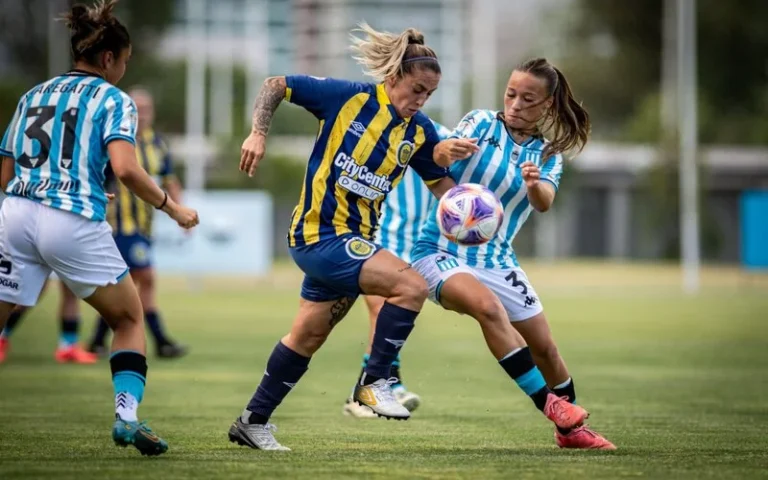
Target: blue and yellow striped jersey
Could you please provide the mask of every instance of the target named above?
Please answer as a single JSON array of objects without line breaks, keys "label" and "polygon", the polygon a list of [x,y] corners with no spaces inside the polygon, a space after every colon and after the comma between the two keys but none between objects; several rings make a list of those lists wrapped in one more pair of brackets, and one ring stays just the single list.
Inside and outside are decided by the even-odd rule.
[{"label": "blue and yellow striped jersey", "polygon": [[398,183],[409,165],[428,184],[448,176],[448,170],[435,164],[432,159],[434,147],[440,141],[435,128],[427,116],[421,113],[404,119],[398,117],[382,85],[306,76],[286,76],[286,100],[303,107],[320,120],[319,131],[307,168],[298,205],[294,210],[288,238],[290,246],[306,245],[347,233],[354,233],[371,240],[376,230],[382,202]]},{"label": "blue and yellow striped jersey", "polygon": [[[139,234],[147,237],[151,237],[154,207],[139,199],[111,174],[110,168],[108,191],[115,194],[115,199],[107,205],[107,220],[112,227],[114,235],[130,235]],[[137,134],[136,139],[136,155],[139,163],[156,182],[160,185],[165,182],[173,175],[172,164],[168,147],[159,135],[153,130],[146,130]]]}]

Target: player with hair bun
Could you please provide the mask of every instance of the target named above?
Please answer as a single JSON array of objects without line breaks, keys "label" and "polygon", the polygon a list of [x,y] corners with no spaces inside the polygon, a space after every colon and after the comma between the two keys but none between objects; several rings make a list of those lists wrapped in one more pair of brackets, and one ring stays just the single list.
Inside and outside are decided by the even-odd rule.
[{"label": "player with hair bun", "polygon": [[105,172],[108,162],[120,181],[140,198],[165,212],[182,227],[191,228],[199,222],[197,212],[174,202],[137,163],[134,146],[137,124],[136,108],[131,98],[115,86],[124,75],[132,51],[129,32],[112,13],[117,1],[98,1],[94,6],[74,5],[64,18],[70,31],[74,69],[40,84],[23,95],[0,145],[1,168],[0,179],[8,196],[0,208],[0,326],[4,325],[15,305],[35,306],[45,281],[52,271],[76,295],[86,301],[104,317],[114,332],[110,362],[114,389],[115,419],[112,431],[113,442],[121,446],[134,445],[143,455],[160,455],[169,446],[137,418],[137,408],[143,397],[147,371],[141,301],[106,221],[107,195],[104,189]]}]

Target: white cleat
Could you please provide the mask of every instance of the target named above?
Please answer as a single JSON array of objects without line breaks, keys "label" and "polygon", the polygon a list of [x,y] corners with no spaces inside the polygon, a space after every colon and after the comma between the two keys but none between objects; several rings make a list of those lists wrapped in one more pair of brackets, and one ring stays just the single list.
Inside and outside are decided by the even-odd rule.
[{"label": "white cleat", "polygon": [[376,418],[378,417],[369,407],[360,405],[356,402],[350,397],[346,401],[342,412],[345,416],[349,416],[357,418]]},{"label": "white cleat", "polygon": [[273,435],[277,429],[275,425],[269,423],[265,424],[245,424],[239,416],[229,429],[229,438],[230,442],[255,449],[275,451],[290,451],[290,448],[283,446],[277,442]]},{"label": "white cleat", "polygon": [[393,392],[398,402],[403,406],[410,412],[414,411],[420,406],[421,402],[420,397],[416,394],[407,390],[403,386],[399,386],[395,388],[394,387]]},{"label": "white cleat", "polygon": [[410,417],[410,413],[407,408],[400,404],[396,398],[391,387],[399,380],[393,377],[387,380],[382,378],[369,385],[356,385],[354,393],[353,400],[362,406],[370,408],[377,415],[389,419],[406,420]]}]

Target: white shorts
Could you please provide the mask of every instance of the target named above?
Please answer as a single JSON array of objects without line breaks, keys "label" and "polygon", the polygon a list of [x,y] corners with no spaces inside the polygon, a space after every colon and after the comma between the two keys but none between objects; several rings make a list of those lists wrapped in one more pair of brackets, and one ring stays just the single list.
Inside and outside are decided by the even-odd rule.
[{"label": "white shorts", "polygon": [[542,312],[543,308],[537,294],[522,269],[518,267],[503,269],[487,269],[471,267],[458,258],[446,253],[437,253],[421,258],[413,264],[413,268],[426,279],[429,289],[429,299],[440,305],[440,291],[444,282],[454,275],[460,273],[469,273],[490,289],[500,300],[512,322],[526,320]]},{"label": "white shorts", "polygon": [[0,300],[24,306],[35,306],[45,280],[53,271],[79,298],[88,298],[99,287],[117,283],[128,273],[128,269],[115,244],[109,225],[105,222],[93,221],[73,213],[49,207],[21,197],[8,197],[0,207]]}]

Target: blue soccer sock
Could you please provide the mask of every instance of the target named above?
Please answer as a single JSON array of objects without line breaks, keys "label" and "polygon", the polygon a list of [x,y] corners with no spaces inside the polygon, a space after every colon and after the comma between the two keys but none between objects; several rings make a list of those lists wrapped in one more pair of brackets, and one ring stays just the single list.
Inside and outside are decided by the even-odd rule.
[{"label": "blue soccer sock", "polygon": [[419,312],[412,311],[387,302],[385,302],[378,315],[370,356],[364,370],[362,384],[369,384],[381,378],[389,378],[390,376],[393,362],[397,359],[399,351],[414,328],[415,320]]},{"label": "blue soccer sock", "polygon": [[112,353],[110,360],[115,398],[116,415],[126,421],[137,422],[137,409],[142,400],[146,381],[147,370],[146,357],[139,352],[128,350],[121,350]]},{"label": "blue soccer sock", "polygon": [[79,317],[62,317],[60,321],[60,339],[59,343],[60,347],[69,347],[77,344],[79,335],[78,334],[80,322]]},{"label": "blue soccer sock", "polygon": [[531,399],[539,410],[543,411],[550,391],[541,373],[534,363],[529,347],[525,347],[514,350],[501,359],[499,363],[506,372]]},{"label": "blue soccer sock", "polygon": [[252,424],[265,424],[271,416],[274,411],[293,388],[307,370],[311,358],[302,356],[286,346],[279,341],[269,358],[264,375],[256,391],[252,397],[246,409],[249,414],[244,414],[242,420]]}]

